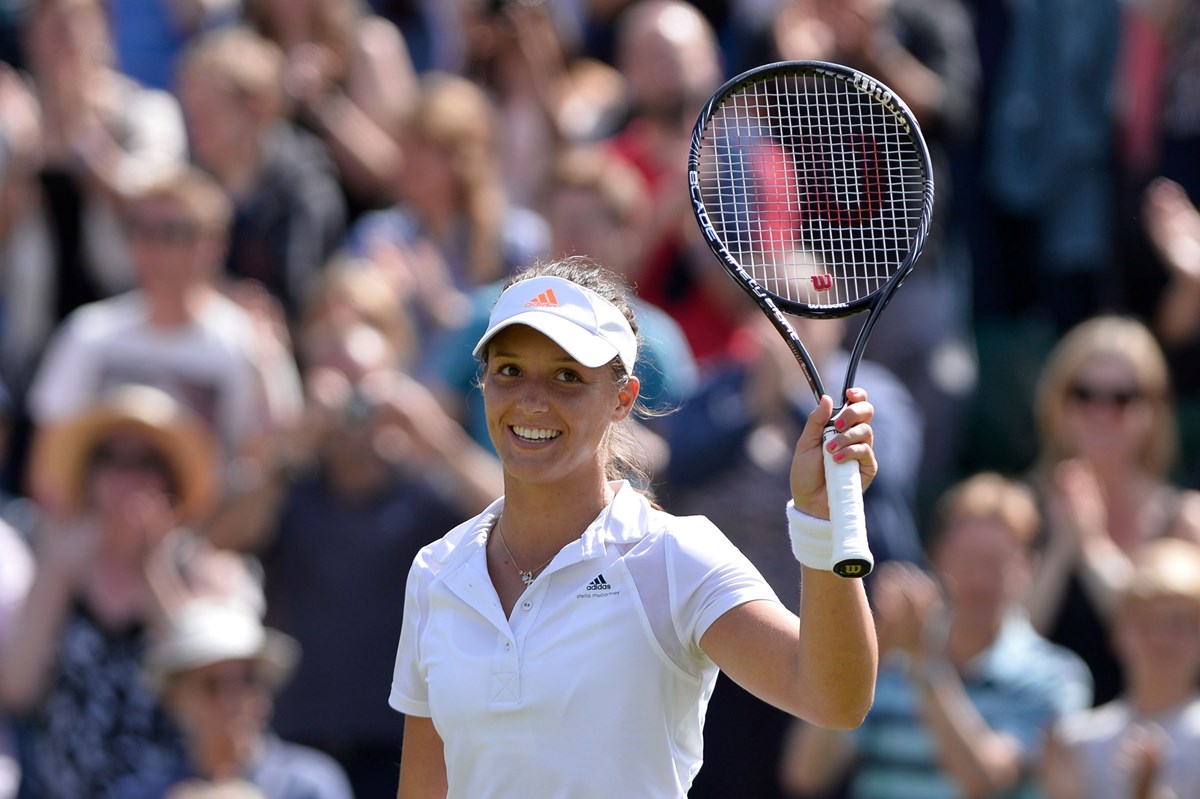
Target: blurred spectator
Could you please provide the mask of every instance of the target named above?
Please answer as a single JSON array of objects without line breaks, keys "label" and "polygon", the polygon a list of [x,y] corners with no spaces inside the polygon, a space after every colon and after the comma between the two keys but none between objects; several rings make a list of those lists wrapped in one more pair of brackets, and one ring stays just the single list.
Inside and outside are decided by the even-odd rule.
[{"label": "blurred spectator", "polygon": [[123,387],[46,431],[45,455],[35,479],[58,503],[46,505],[35,537],[36,573],[26,601],[0,651],[0,698],[7,709],[26,715],[22,796],[71,799],[103,796],[118,780],[135,773],[150,775],[168,767],[179,752],[179,735],[144,685],[138,666],[150,632],[187,596],[217,594],[261,608],[261,592],[241,559],[212,549],[183,530],[209,514],[219,487],[216,444],[200,419],[163,393],[149,387]]},{"label": "blurred spectator", "polygon": [[246,486],[207,531],[214,544],[260,555],[265,577],[268,623],[298,639],[306,653],[294,678],[278,697],[275,727],[284,738],[321,749],[337,758],[349,774],[356,796],[386,796],[394,792],[403,722],[379,698],[379,686],[388,684],[404,603],[404,582],[395,579],[397,565],[408,564],[445,524],[456,525],[489,504],[503,490],[497,459],[478,445],[444,412],[427,389],[397,368],[397,354],[385,334],[324,297],[315,303],[338,313],[312,314],[298,345],[306,364],[308,410],[295,428],[280,433],[273,461],[264,462],[259,484]]},{"label": "blurred spectator", "polygon": [[1177,435],[1167,364],[1149,329],[1130,317],[1100,316],[1080,324],[1062,339],[1047,359],[1038,386],[1034,411],[1042,450],[1030,476],[1044,508],[1045,536],[1029,602],[1031,619],[1038,630],[1081,655],[1094,673],[1097,702],[1111,701],[1121,685],[1120,669],[1111,649],[1109,625],[1115,599],[1129,575],[1129,556],[1148,541],[1167,536],[1200,541],[1200,492],[1179,490],[1167,477],[1177,451]]},{"label": "blurred spectator", "polygon": [[545,253],[548,236],[545,221],[534,211],[515,205],[507,195],[499,173],[494,126],[496,110],[485,92],[469,80],[446,73],[429,73],[421,77],[418,104],[400,137],[405,155],[403,167],[395,174],[393,190],[398,203],[392,208],[364,215],[351,229],[345,249],[349,254],[370,259],[407,278],[414,301],[410,308],[422,337],[429,342],[438,331],[458,326],[470,289],[501,279],[517,267]]},{"label": "blurred spectator", "polygon": [[647,184],[650,207],[642,226],[643,246],[627,275],[641,298],[663,309],[680,325],[701,368],[708,359],[727,354],[733,332],[751,306],[706,247],[696,225],[686,187],[686,155],[696,114],[711,92],[720,85],[723,75],[714,30],[694,6],[681,0],[640,0],[631,4],[618,18],[616,64],[627,85],[628,120],[606,144],[640,171]]},{"label": "blurred spectator", "polygon": [[1180,423],[1183,475],[1195,487],[1200,487],[1200,371],[1194,367],[1200,360],[1200,212],[1179,184],[1166,178],[1158,178],[1150,183],[1142,197],[1141,218],[1145,233],[1168,276],[1168,283],[1158,295],[1152,315],[1153,328],[1167,358],[1176,395]]},{"label": "blurred spectator", "polygon": [[247,29],[236,28],[208,34],[187,50],[179,71],[179,93],[188,127],[193,160],[215,176],[235,202],[226,267],[230,275],[260,281],[282,304],[293,321],[308,285],[340,241],[346,225],[346,211],[333,166],[321,141],[288,122],[284,90],[285,56],[278,46]]},{"label": "blurred spectator", "polygon": [[[868,346],[869,356],[901,378],[921,408],[937,408],[938,424],[925,427],[921,483],[936,492],[957,473],[960,435],[974,383],[975,365],[971,343],[970,268],[959,212],[952,153],[975,132],[980,67],[970,19],[960,0],[787,0],[772,31],[774,51],[784,59],[819,59],[843,64],[862,71],[883,82],[907,104],[917,118],[930,151],[936,185],[936,205],[929,236],[918,264],[877,324]],[[850,325],[848,331],[857,333],[858,325]]]},{"label": "blurred spectator", "polygon": [[142,664],[152,689],[183,732],[185,751],[167,775],[132,776],[107,794],[114,799],[159,799],[197,779],[215,781],[241,779],[258,788],[265,799],[352,799],[353,795],[343,771],[331,758],[317,751],[285,741],[273,733],[270,724],[274,693],[286,682],[301,654],[296,641],[275,630],[264,628],[253,610],[224,600],[202,599],[188,602],[175,610],[165,631],[147,652]]},{"label": "blurred spectator", "polygon": [[412,110],[417,90],[417,77],[403,36],[392,22],[371,12],[356,0],[311,0],[300,5],[287,0],[244,0],[246,19],[258,32],[281,47],[287,60],[285,88],[295,104],[299,122],[322,137],[332,157],[353,216],[363,209],[383,206],[390,178],[400,166],[402,154],[393,136]]},{"label": "blurred spectator", "polygon": [[926,799],[937,796],[1024,797],[1034,786],[1032,769],[1041,759],[1044,737],[1058,717],[1088,707],[1092,686],[1085,665],[1077,656],[1035,634],[1020,606],[1033,567],[1032,546],[1040,523],[1033,497],[1022,485],[993,473],[979,473],[951,487],[941,498],[929,549],[934,575],[902,562],[885,563],[872,578],[881,660],[875,703],[862,726],[852,733],[799,724],[783,765],[784,782],[791,790],[808,795],[819,792],[845,774],[852,761],[851,786],[855,799]]},{"label": "blurred spectator", "polygon": [[[19,533],[4,522],[0,522],[0,652],[5,651],[13,631],[13,619],[20,614],[34,576],[34,562],[26,543]],[[15,799],[20,781],[20,769],[17,758],[16,743],[9,720],[4,712],[0,709],[0,799]]]},{"label": "blurred spectator", "polygon": [[986,238],[974,246],[976,293],[980,313],[1005,316],[1031,312],[1048,317],[1059,334],[1113,302],[1114,203],[1116,196],[1112,101],[1119,36],[1119,0],[1099,0],[1080,5],[1062,0],[1002,4],[1007,14],[1007,29],[997,59],[993,92],[984,121],[982,171]]},{"label": "blurred spectator", "polygon": [[115,63],[122,72],[145,86],[170,91],[174,85],[177,60],[193,38],[206,31],[237,22],[242,0],[121,0],[106,3],[109,25],[112,30]]},{"label": "blurred spectator", "polygon": [[[702,514],[711,519],[760,570],[780,597],[794,597],[798,589],[793,569],[787,569],[788,542],[776,535],[778,503],[787,501],[793,444],[815,404],[795,358],[766,317],[761,315],[742,332],[739,360],[726,363],[711,373],[680,411],[664,419],[670,453],[665,502],[675,514]],[[883,367],[867,360],[860,365],[855,385],[866,388],[877,411],[872,423],[880,472],[864,497],[870,547],[877,564],[896,559],[920,562],[924,559],[913,515],[923,420],[903,384]],[[773,798],[781,795],[777,766],[791,717],[761,702],[726,677],[720,677],[709,706],[705,740],[705,767],[698,775],[689,796],[697,799],[728,796]],[[799,333],[827,383],[826,391],[836,397],[845,373],[847,354],[839,348],[845,326],[842,320],[795,320]],[[869,578],[865,586],[871,594],[875,583]]]},{"label": "blurred spectator", "polygon": [[[216,432],[226,458],[246,454],[272,429],[295,416],[300,404],[299,379],[289,353],[258,346],[258,335],[247,312],[219,292],[216,285],[227,240],[231,209],[229,199],[212,178],[197,169],[179,172],[147,188],[127,205],[126,224],[138,285],[134,291],[78,308],[61,326],[48,347],[29,393],[29,412],[38,427],[50,425],[89,407],[101,393],[116,385],[131,383],[157,386],[199,414]],[[39,457],[36,438],[32,458]]]},{"label": "blurred spectator", "polygon": [[[788,473],[792,455],[789,433],[798,433],[816,402],[792,353],[766,317],[761,315],[741,333],[739,353],[743,356],[709,375],[680,411],[665,419],[672,459],[667,474],[669,499],[674,512],[709,515],[750,558],[782,597],[795,589],[794,575],[775,571],[780,564],[778,548],[788,542],[762,538],[762,532],[772,529],[771,498],[789,490]],[[868,359],[860,363],[854,384],[867,389],[877,410],[873,423],[875,448],[881,467],[869,494],[864,495],[871,549],[878,564],[892,559],[919,562],[924,560],[913,514],[924,418],[901,382],[885,368]],[[849,354],[840,347],[845,320],[794,319],[794,324],[825,381],[825,392],[834,397],[840,393]],[[746,504],[730,502],[751,492],[763,501]]]},{"label": "blurred spectator", "polygon": [[496,135],[499,169],[508,194],[516,203],[528,207],[540,207],[540,191],[546,184],[557,152],[562,143],[558,127],[559,119],[556,108],[568,77],[568,51],[554,22],[554,6],[548,3],[496,2],[489,0],[466,0],[461,2],[466,50],[464,75],[482,87],[489,95],[496,110],[497,131]]},{"label": "blurred spectator", "polygon": [[116,71],[112,62],[112,43],[100,0],[38,0],[30,5],[22,33],[31,83],[27,87],[5,66],[0,91],[8,156],[3,172],[4,222],[0,229],[0,257],[4,258],[6,313],[4,338],[10,386],[21,395],[28,370],[54,324],[79,305],[127,289],[134,280],[116,212],[119,200],[186,160],[186,139],[178,104],[170,94],[142,87]]},{"label": "blurred spectator", "polygon": [[324,269],[308,298],[301,318],[298,358],[303,364],[335,362],[345,343],[333,332],[363,325],[376,331],[383,339],[384,352],[396,360],[391,365],[409,372],[418,361],[422,343],[405,303],[409,301],[406,292],[411,286],[404,281],[404,276],[387,272],[385,268],[366,259],[342,257],[333,259]]},{"label": "blurred spectator", "polygon": [[1044,772],[1045,790],[1050,799],[1130,799],[1134,797],[1187,797],[1200,795],[1200,763],[1194,756],[1200,741],[1200,695],[1196,692],[1200,672],[1200,548],[1187,541],[1164,539],[1147,544],[1135,556],[1131,578],[1120,594],[1113,620],[1113,640],[1126,677],[1120,695],[1107,705],[1066,716],[1060,723],[1049,745]]}]

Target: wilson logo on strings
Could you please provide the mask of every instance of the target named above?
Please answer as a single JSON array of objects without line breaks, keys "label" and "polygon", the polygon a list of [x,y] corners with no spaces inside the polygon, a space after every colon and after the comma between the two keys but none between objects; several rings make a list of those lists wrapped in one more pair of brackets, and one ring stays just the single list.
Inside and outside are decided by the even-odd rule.
[{"label": "wilson logo on strings", "polygon": [[833,286],[833,278],[831,274],[826,273],[822,274],[812,275],[810,279],[814,290],[821,292],[830,290]]}]

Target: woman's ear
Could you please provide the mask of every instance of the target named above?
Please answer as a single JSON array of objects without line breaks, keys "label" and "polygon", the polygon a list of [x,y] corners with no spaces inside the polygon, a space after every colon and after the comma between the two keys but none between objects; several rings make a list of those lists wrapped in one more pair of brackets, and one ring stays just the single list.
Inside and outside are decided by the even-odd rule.
[{"label": "woman's ear", "polygon": [[627,418],[632,411],[640,392],[640,381],[637,377],[630,375],[618,392],[618,403],[615,416],[613,421],[619,421]]}]

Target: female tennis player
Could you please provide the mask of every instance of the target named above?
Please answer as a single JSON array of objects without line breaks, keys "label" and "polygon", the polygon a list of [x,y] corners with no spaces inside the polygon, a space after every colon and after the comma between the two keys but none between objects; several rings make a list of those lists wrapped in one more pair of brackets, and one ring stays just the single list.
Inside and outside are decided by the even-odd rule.
[{"label": "female tennis player", "polygon": [[[515,274],[493,308],[488,327],[476,347],[490,435],[504,467],[505,496],[422,551],[411,568],[390,704],[406,716],[399,784],[399,799],[434,797],[576,799],[582,796],[681,799],[702,764],[702,722],[718,669],[764,700],[818,725],[845,728],[858,726],[872,703],[877,657],[874,627],[861,581],[832,573],[832,539],[820,438],[834,405],[827,395],[811,414],[796,446],[791,470],[792,502],[779,510],[781,529],[786,518],[803,588],[799,617],[781,603],[752,564],[705,517],[672,517],[628,482],[628,421],[638,399],[637,328],[619,277],[583,258],[570,258]],[[870,422],[874,411],[862,389],[851,389],[832,444],[835,459],[858,462],[864,486],[876,473]]]}]

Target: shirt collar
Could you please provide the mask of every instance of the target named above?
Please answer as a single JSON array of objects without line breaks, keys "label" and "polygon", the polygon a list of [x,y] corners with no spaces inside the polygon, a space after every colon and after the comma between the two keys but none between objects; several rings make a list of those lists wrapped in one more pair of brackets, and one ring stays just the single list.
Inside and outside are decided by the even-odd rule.
[{"label": "shirt collar", "polygon": [[[649,528],[649,519],[652,509],[646,496],[632,487],[625,479],[608,483],[614,494],[611,501],[585,530],[578,541],[580,548],[580,559],[589,559],[602,556],[608,544],[631,544],[643,539]],[[466,562],[486,544],[488,534],[504,508],[504,498],[500,497],[472,520],[467,522],[455,550],[444,563],[440,573],[444,575]]]}]

